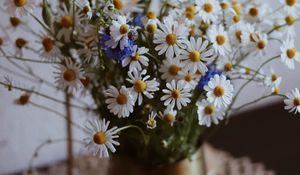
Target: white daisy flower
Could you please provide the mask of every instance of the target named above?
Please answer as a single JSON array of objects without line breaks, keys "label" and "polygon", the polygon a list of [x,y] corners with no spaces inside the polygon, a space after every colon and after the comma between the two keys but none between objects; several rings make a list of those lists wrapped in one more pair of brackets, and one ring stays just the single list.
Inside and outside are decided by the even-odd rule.
[{"label": "white daisy flower", "polygon": [[282,27],[282,33],[285,35],[283,36],[287,36],[288,39],[292,39],[296,36],[295,23],[296,25],[297,16],[289,14],[288,15],[282,16],[279,21],[280,26],[281,25],[284,25],[284,27]]},{"label": "white daisy flower", "polygon": [[28,45],[29,41],[24,38],[19,37],[21,38],[16,38],[15,43],[16,52],[15,53],[16,56],[21,56],[22,58],[23,54],[23,50],[25,49],[28,49],[29,48]]},{"label": "white daisy flower", "polygon": [[179,71],[183,68],[183,64],[178,57],[173,58],[167,57],[167,59],[162,61],[164,62],[163,63],[159,69],[159,70],[162,74],[161,78],[167,81],[167,82],[171,82],[173,80],[178,80],[179,78]]},{"label": "white daisy flower", "polygon": [[143,96],[144,94],[147,98],[152,99],[155,91],[159,90],[158,85],[159,87],[159,83],[158,83],[155,78],[151,80],[147,80],[151,77],[148,75],[146,75],[147,71],[146,70],[142,70],[141,72],[135,69],[133,71],[129,71],[128,74],[129,78],[127,79],[125,79],[133,85],[133,86],[134,87],[130,88],[131,94],[133,98],[134,102],[138,101],[138,105],[140,105],[142,104]]},{"label": "white daisy flower", "polygon": [[233,72],[234,70],[235,60],[231,58],[234,56],[231,54],[229,55],[219,57],[219,60],[218,58],[216,65],[217,63],[217,69],[220,70],[225,71],[223,72],[227,75]]},{"label": "white daisy flower", "polygon": [[94,156],[98,155],[101,158],[108,158],[109,156],[109,150],[113,153],[116,151],[115,146],[119,146],[121,144],[117,141],[114,140],[119,137],[118,132],[118,128],[116,127],[109,128],[110,121],[107,121],[107,123],[105,119],[100,120],[95,118],[93,120],[91,119],[89,120],[87,125],[86,128],[89,134],[89,136],[85,138],[84,137],[85,146]]},{"label": "white daisy flower", "polygon": [[300,113],[300,95],[299,90],[300,89],[296,88],[292,90],[293,91],[286,94],[286,95],[288,99],[285,99],[284,102],[286,106],[285,105],[285,110],[289,110],[289,112]]},{"label": "white daisy flower", "polygon": [[163,92],[167,95],[162,96],[160,100],[163,101],[164,101],[164,105],[166,106],[170,105],[173,109],[176,105],[177,109],[181,110],[182,108],[182,106],[188,106],[186,105],[192,101],[188,98],[191,97],[190,90],[189,88],[186,88],[186,85],[184,81],[180,81],[176,82],[175,80],[172,80],[171,83],[167,83],[166,86],[169,89],[163,89]]},{"label": "white daisy flower", "polygon": [[54,78],[56,78],[56,84],[61,88],[66,89],[70,92],[76,91],[83,86],[80,80],[82,77],[83,79],[83,71],[80,66],[80,65],[75,63],[69,58],[65,58],[65,65],[61,64],[56,68],[59,69],[58,72],[53,72],[58,75]]},{"label": "white daisy flower", "polygon": [[263,21],[265,17],[268,13],[268,6],[265,5],[267,4],[261,3],[262,4],[253,3],[251,4],[246,6],[245,9],[246,14],[245,15],[246,20],[251,23],[255,23]]},{"label": "white daisy flower", "polygon": [[148,119],[146,123],[147,127],[147,128],[151,129],[155,129],[157,126],[157,121],[155,119],[157,115],[157,113],[155,112],[151,112],[148,117]]},{"label": "white daisy flower", "polygon": [[183,24],[179,24],[170,16],[166,18],[165,18],[163,23],[160,24],[160,29],[157,29],[156,33],[154,34],[154,38],[153,43],[158,44],[155,48],[156,51],[159,51],[157,55],[161,55],[166,52],[166,56],[167,58],[171,58],[175,55],[179,55],[182,49],[186,48],[185,44],[187,35],[187,29]]},{"label": "white daisy flower", "polygon": [[142,23],[144,24],[142,25],[146,25],[148,23],[153,23],[157,24],[160,23],[159,18],[158,20],[156,12],[152,11],[148,11],[145,16],[141,18]]},{"label": "white daisy flower", "polygon": [[198,0],[200,1],[196,1],[196,3],[198,11],[198,16],[206,23],[214,22],[218,20],[218,17],[222,12],[219,2],[216,0]]},{"label": "white daisy flower", "polygon": [[113,86],[109,86],[109,87],[104,93],[107,97],[108,99],[105,100],[105,103],[109,105],[107,106],[111,113],[118,116],[120,118],[124,118],[129,117],[130,113],[134,112],[133,111],[134,101],[132,96],[131,95],[129,90],[124,86],[122,86],[120,90],[119,90]]},{"label": "white daisy flower", "polygon": [[200,102],[199,100],[196,104],[197,108],[198,120],[199,125],[204,125],[208,127],[212,126],[211,125],[211,123],[218,124],[220,120],[223,120],[225,114],[224,113],[222,110],[222,109],[217,108],[214,104],[209,102],[204,99]]},{"label": "white daisy flower", "polygon": [[213,25],[208,31],[208,36],[210,40],[213,44],[213,47],[217,53],[223,56],[224,56],[229,52],[231,51],[231,47],[229,41],[229,39],[227,33],[222,25],[216,26],[218,25]]},{"label": "white daisy flower", "polygon": [[141,1],[137,0],[112,0],[113,4],[115,9],[124,14],[128,14],[134,12],[138,13],[142,13],[143,11],[144,5],[142,3],[138,3]]},{"label": "white daisy flower", "polygon": [[156,33],[157,29],[157,23],[153,21],[149,20],[145,25],[145,28],[148,33],[152,35],[152,34]]},{"label": "white daisy flower", "polygon": [[231,25],[229,28],[229,35],[230,41],[233,46],[237,46],[241,45],[242,41],[242,35],[245,29],[243,28],[245,28],[243,23],[237,23],[239,24]]},{"label": "white daisy flower", "polygon": [[279,87],[280,84],[282,80],[283,79],[279,76],[278,75],[273,69],[272,67],[271,70],[271,74],[270,76],[266,76],[265,79],[264,84],[269,87],[273,88],[274,87]]},{"label": "white daisy flower", "polygon": [[136,45],[134,46],[133,47],[133,51],[131,56],[124,59],[122,63],[122,66],[125,67],[129,65],[129,71],[134,71],[132,70],[137,69],[139,71],[141,71],[143,69],[142,66],[147,67],[148,67],[148,64],[149,60],[145,55],[149,50],[148,48],[142,47],[138,48],[138,46]]},{"label": "white daisy flower", "polygon": [[284,41],[282,46],[280,47],[281,53],[281,62],[285,64],[289,69],[295,69],[295,62],[300,62],[300,57],[299,53],[296,48],[294,44],[294,40],[286,40],[288,41]]},{"label": "white daisy flower", "polygon": [[81,13],[87,16],[88,19],[91,19],[93,14],[90,4],[91,3],[87,0],[75,0],[76,5],[80,8],[81,8]]},{"label": "white daisy flower", "polygon": [[182,51],[182,54],[178,57],[183,61],[184,69],[185,69],[189,70],[192,74],[198,71],[202,73],[200,74],[205,74],[208,70],[207,66],[206,65],[211,63],[214,59],[215,58],[214,51],[213,49],[208,49],[208,45],[209,43],[207,40],[203,41],[202,38],[198,38],[196,41],[194,37],[191,37],[189,42],[187,44],[187,49]]},{"label": "white daisy flower", "polygon": [[32,13],[35,8],[37,4],[36,5],[36,0],[5,0],[4,4],[3,5],[7,7],[5,8],[11,16],[15,16],[19,17],[29,14],[27,13]]},{"label": "white daisy flower", "polygon": [[179,80],[181,80],[185,82],[187,87],[187,88],[194,89],[197,85],[200,78],[196,73],[192,73],[188,70],[186,69],[182,69],[184,70],[179,71]]},{"label": "white daisy flower", "polygon": [[280,3],[284,5],[284,10],[289,14],[291,14],[297,16],[299,15],[300,7],[300,1],[298,0],[280,0]]},{"label": "white daisy flower", "polygon": [[63,46],[61,45],[63,44],[57,41],[52,37],[51,36],[46,34],[43,34],[38,36],[40,40],[36,41],[41,45],[41,47],[38,51],[40,56],[44,59],[48,61],[54,61],[58,58],[60,57],[61,53],[59,47]]},{"label": "white daisy flower", "polygon": [[64,41],[68,43],[71,42],[71,37],[73,30],[73,25],[76,32],[81,30],[80,26],[81,16],[79,15],[80,11],[75,11],[77,12],[73,13],[73,8],[70,8],[69,11],[65,5],[63,5],[61,9],[60,7],[58,11],[58,16],[56,17],[56,21],[60,24],[61,28],[57,34],[57,39],[61,39],[63,36]]},{"label": "white daisy flower", "polygon": [[230,104],[233,97],[233,86],[229,80],[227,80],[226,76],[222,75],[216,75],[208,81],[208,85],[204,86],[204,90],[207,91],[207,101],[214,104],[217,108],[224,107],[228,106]]},{"label": "white daisy flower", "polygon": [[110,27],[110,34],[112,38],[112,39],[107,42],[107,45],[113,47],[111,48],[116,48],[120,42],[120,49],[122,50],[129,45],[128,40],[128,34],[130,31],[130,27],[127,23],[127,19],[126,16],[117,16],[115,21],[114,19]]},{"label": "white daisy flower", "polygon": [[159,112],[159,115],[162,120],[166,122],[172,126],[173,126],[173,125],[176,120],[177,111],[172,108],[170,107],[172,106],[167,106],[167,107],[162,114],[162,112]]}]

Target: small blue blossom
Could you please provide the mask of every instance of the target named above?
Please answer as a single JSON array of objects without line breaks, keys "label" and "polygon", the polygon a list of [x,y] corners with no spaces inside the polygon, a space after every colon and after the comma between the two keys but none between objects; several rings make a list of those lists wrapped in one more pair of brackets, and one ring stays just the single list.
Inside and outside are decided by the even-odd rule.
[{"label": "small blue blossom", "polygon": [[214,68],[212,68],[208,70],[205,75],[201,77],[200,81],[198,83],[198,89],[203,90],[204,86],[207,85],[210,80],[210,79],[214,77],[214,75],[218,75],[216,74],[220,75],[224,73],[223,72]]},{"label": "small blue blossom", "polygon": [[119,45],[115,48],[114,49],[110,47],[106,44],[107,41],[111,39],[111,38],[108,34],[104,33],[101,33],[100,36],[100,45],[102,49],[103,49],[105,53],[108,58],[111,58],[118,62],[120,65],[124,59],[130,57],[133,52],[134,41],[133,41],[129,39],[128,41],[128,45],[126,48],[125,46],[123,50],[120,49]]},{"label": "small blue blossom", "polygon": [[139,14],[133,19],[132,24],[134,26],[138,26],[142,28],[144,27],[142,20],[141,20],[144,15],[143,14]]}]

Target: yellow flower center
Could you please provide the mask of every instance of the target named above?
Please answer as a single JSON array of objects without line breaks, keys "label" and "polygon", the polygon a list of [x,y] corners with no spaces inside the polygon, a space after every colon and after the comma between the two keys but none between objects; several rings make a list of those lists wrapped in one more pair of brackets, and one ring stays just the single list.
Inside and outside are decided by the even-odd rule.
[{"label": "yellow flower center", "polygon": [[60,23],[62,27],[67,28],[69,28],[73,26],[73,20],[72,16],[63,16],[61,19]]},{"label": "yellow flower center", "polygon": [[238,15],[236,15],[232,17],[232,20],[236,23],[240,22],[240,16]]},{"label": "yellow flower center", "polygon": [[120,34],[124,34],[128,33],[129,29],[127,24],[123,24],[121,25],[119,30]]},{"label": "yellow flower center", "polygon": [[169,124],[174,122],[175,118],[171,113],[168,113],[164,115],[163,120],[168,123],[169,123]]},{"label": "yellow flower center", "polygon": [[151,33],[151,34],[155,33],[155,32],[157,29],[157,25],[155,24],[148,24],[146,28],[147,32]]},{"label": "yellow flower center", "polygon": [[123,105],[127,103],[128,99],[126,95],[122,94],[119,94],[116,99],[116,101],[119,105]]},{"label": "yellow flower center", "polygon": [[172,98],[176,99],[180,98],[181,94],[180,90],[176,89],[172,91],[171,94]]},{"label": "yellow flower center", "polygon": [[83,15],[84,14],[88,14],[89,10],[90,12],[90,7],[87,5],[83,7],[82,10]]},{"label": "yellow flower center", "polygon": [[211,3],[205,3],[203,6],[203,10],[208,13],[211,13],[212,12],[214,7],[213,6]]},{"label": "yellow flower center", "polygon": [[300,106],[300,98],[298,97],[299,98],[294,98],[294,106]]},{"label": "yellow flower center", "polygon": [[279,87],[276,87],[274,90],[273,94],[275,95],[279,95],[280,94],[280,90]]},{"label": "yellow flower center", "polygon": [[91,79],[88,77],[84,77],[86,78],[81,78],[80,80],[84,87],[88,87],[90,85]]},{"label": "yellow flower center", "polygon": [[0,46],[2,46],[4,42],[4,40],[1,36],[0,38]]},{"label": "yellow flower center", "polygon": [[223,45],[226,41],[226,39],[224,35],[217,35],[216,40],[218,45]]},{"label": "yellow flower center", "polygon": [[220,5],[223,10],[225,10],[229,8],[229,5],[227,3],[223,2],[221,2]]},{"label": "yellow flower center", "polygon": [[70,82],[75,80],[77,76],[76,77],[76,72],[72,69],[66,69],[64,73],[63,72],[63,76],[64,80]]},{"label": "yellow flower center", "polygon": [[193,20],[195,16],[195,13],[189,12],[184,13],[186,14],[186,18],[190,20]]},{"label": "yellow flower center", "polygon": [[168,45],[175,45],[177,42],[177,36],[174,34],[168,34],[166,37],[166,41]]},{"label": "yellow flower center", "polygon": [[224,95],[224,87],[223,87],[219,85],[217,86],[216,86],[214,90],[214,94],[216,97],[220,97]]},{"label": "yellow flower center", "polygon": [[243,32],[239,30],[235,32],[235,35],[239,42],[241,42],[242,38],[241,40],[242,33]]},{"label": "yellow flower center", "polygon": [[147,87],[147,83],[146,85],[145,81],[141,80],[137,80],[134,84],[134,90],[139,93],[140,93],[145,91]]},{"label": "yellow flower center", "polygon": [[251,69],[247,67],[246,69],[245,67],[245,73],[246,75],[250,75],[251,71]]},{"label": "yellow flower center", "polygon": [[195,34],[195,27],[196,29],[195,25],[192,25],[191,27],[190,25],[189,36],[194,36]]},{"label": "yellow flower center", "polygon": [[286,0],[286,4],[289,6],[294,6],[297,2],[297,0]]},{"label": "yellow flower center", "polygon": [[29,101],[29,97],[30,99],[29,95],[25,94],[26,95],[21,95],[18,100],[18,103],[21,105],[26,105]]},{"label": "yellow flower center", "polygon": [[108,139],[107,140],[107,136],[105,132],[99,131],[95,133],[93,137],[93,141],[97,144],[99,145],[104,144],[106,143]]},{"label": "yellow flower center", "polygon": [[262,50],[266,47],[266,43],[263,41],[259,41],[257,44],[257,48],[261,50]]},{"label": "yellow flower center", "polygon": [[271,78],[272,82],[274,82],[278,79],[278,75],[274,73],[272,73]]},{"label": "yellow flower center", "polygon": [[132,61],[139,61],[140,57],[140,55],[141,54],[137,53],[135,55],[130,57]]},{"label": "yellow flower center", "polygon": [[199,62],[201,59],[201,55],[199,51],[193,50],[195,51],[192,51],[189,55],[189,59],[193,62]]},{"label": "yellow flower center", "polygon": [[214,113],[215,111],[215,107],[210,105],[209,105],[204,108],[204,112],[206,115],[210,115]]},{"label": "yellow flower center", "polygon": [[114,7],[118,10],[122,10],[124,6],[123,1],[121,0],[113,0]]},{"label": "yellow flower center", "polygon": [[17,48],[22,49],[27,43],[27,41],[22,38],[17,38],[15,42]]},{"label": "yellow flower center", "polygon": [[193,79],[193,75],[191,74],[187,74],[188,75],[185,75],[184,79],[186,80],[184,81],[191,82]]},{"label": "yellow flower center", "polygon": [[294,25],[294,24],[296,21],[295,17],[291,15],[289,15],[285,17],[286,24],[290,26]]},{"label": "yellow flower center", "polygon": [[292,59],[296,56],[297,50],[296,48],[291,48],[286,51],[286,52],[289,59]]},{"label": "yellow flower center", "polygon": [[10,17],[10,22],[12,26],[17,27],[21,22],[21,20],[19,18],[15,17]]},{"label": "yellow flower center", "polygon": [[248,14],[249,12],[249,15],[253,17],[257,17],[259,13],[258,9],[256,7],[252,7],[251,9],[250,7]]},{"label": "yellow flower center", "polygon": [[169,70],[169,72],[172,76],[176,76],[180,70],[180,69],[181,68],[176,65],[171,65],[169,68],[168,72]]},{"label": "yellow flower center", "polygon": [[146,17],[149,19],[156,19],[157,17],[156,18],[156,13],[152,11],[148,11],[150,12],[147,12]]},{"label": "yellow flower center", "polygon": [[47,37],[43,39],[42,43],[44,48],[46,52],[49,52],[53,49],[54,45],[54,41],[50,38]]},{"label": "yellow flower center", "polygon": [[232,71],[233,67],[234,66],[230,63],[226,63],[224,66],[224,70],[225,72],[229,72]]},{"label": "yellow flower center", "polygon": [[27,4],[27,0],[14,0],[15,5],[18,7],[22,7],[26,5]]},{"label": "yellow flower center", "polygon": [[185,10],[187,12],[189,12],[195,14],[197,11],[195,6],[193,5],[188,5]]}]

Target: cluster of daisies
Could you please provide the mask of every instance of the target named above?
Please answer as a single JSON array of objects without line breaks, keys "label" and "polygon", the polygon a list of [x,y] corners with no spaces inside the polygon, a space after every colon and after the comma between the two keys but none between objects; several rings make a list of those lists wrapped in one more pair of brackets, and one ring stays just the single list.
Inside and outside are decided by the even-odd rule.
[{"label": "cluster of daisies", "polygon": [[[295,69],[295,63],[300,61],[300,55],[293,42],[296,36],[295,25],[300,16],[300,0],[280,0],[280,8],[273,9],[263,1],[257,0],[165,0],[161,2],[160,12],[149,9],[148,1],[115,0],[93,1],[82,0],[68,1],[62,1],[55,5],[47,1],[39,2],[32,0],[5,0],[4,7],[9,13],[12,26],[16,27],[21,25],[29,31],[28,27],[22,21],[22,16],[27,15],[35,16],[34,10],[42,2],[43,19],[35,18],[45,30],[42,34],[35,33],[40,48],[36,51],[25,38],[17,38],[15,42],[17,51],[15,55],[23,57],[23,50],[33,50],[45,61],[53,62],[57,70],[55,74],[57,87],[72,93],[84,90],[90,91],[97,85],[101,103],[101,108],[105,108],[122,123],[122,118],[133,118],[135,110],[150,107],[151,111],[145,116],[145,130],[155,129],[164,123],[172,127],[176,127],[178,114],[191,106],[196,109],[197,123],[208,127],[218,123],[229,115],[237,97],[244,86],[235,93],[233,84],[235,80],[246,80],[245,86],[250,82],[255,82],[267,89],[267,95],[285,96],[285,108],[291,112],[300,113],[300,94],[298,88],[285,95],[280,94],[280,86],[282,79],[273,68],[269,73],[265,73],[263,69],[265,65],[277,59],[284,65],[291,70]],[[120,143],[115,140],[124,128],[109,127],[110,122],[102,115],[102,119],[89,122],[88,130],[91,135],[86,139],[88,149],[102,157],[109,157],[109,151],[114,152]],[[277,42],[281,45],[272,58],[266,60],[266,55],[271,42]],[[249,59],[256,59],[261,65],[258,69],[246,65]],[[0,49],[5,41],[0,37]],[[100,74],[90,70],[104,70]],[[50,10],[57,6],[58,11]]]}]

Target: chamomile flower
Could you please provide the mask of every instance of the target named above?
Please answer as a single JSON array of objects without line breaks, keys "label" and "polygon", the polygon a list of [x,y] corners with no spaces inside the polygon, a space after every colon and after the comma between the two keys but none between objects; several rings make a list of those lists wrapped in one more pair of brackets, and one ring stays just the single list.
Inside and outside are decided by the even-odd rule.
[{"label": "chamomile flower", "polygon": [[204,86],[204,90],[207,91],[207,101],[214,104],[217,108],[224,107],[228,106],[230,104],[233,97],[233,86],[229,80],[227,80],[226,76],[216,74],[213,78],[212,77],[208,83],[208,85]]},{"label": "chamomile flower", "polygon": [[145,28],[148,33],[152,35],[156,33],[158,27],[156,22],[150,20],[145,24]]},{"label": "chamomile flower", "polygon": [[116,48],[120,43],[120,49],[122,50],[129,45],[128,38],[128,34],[130,31],[130,27],[132,27],[127,24],[127,20],[126,16],[117,16],[115,20],[113,20],[111,25],[110,28],[110,34],[113,40],[108,41],[107,44],[113,48]]},{"label": "chamomile flower", "polygon": [[265,79],[264,83],[267,87],[268,86],[272,88],[275,87],[279,87],[280,83],[281,83],[282,79],[273,69],[272,67],[271,69],[271,74],[270,76],[266,76]]},{"label": "chamomile flower", "polygon": [[164,111],[165,112],[159,112],[159,115],[161,119],[172,126],[173,126],[173,125],[176,120],[177,111],[172,108],[170,107],[172,106],[168,106]]},{"label": "chamomile flower", "polygon": [[206,65],[211,63],[215,57],[213,49],[208,49],[208,44],[210,43],[206,40],[203,41],[202,38],[198,38],[197,40],[193,37],[191,37],[189,42],[187,44],[187,49],[182,51],[182,54],[178,57],[181,59],[185,69],[189,70],[192,74],[198,71],[202,74],[206,74],[205,73],[208,69]]},{"label": "chamomile flower", "polygon": [[74,92],[72,91],[77,90],[82,87],[82,83],[81,83],[80,79],[83,78],[83,71],[80,67],[80,65],[75,63],[69,58],[65,58],[65,65],[61,64],[57,67],[58,71],[59,72],[54,72],[56,75],[56,83],[58,86],[59,87],[63,89],[67,89],[70,92]]},{"label": "chamomile flower", "polygon": [[49,61],[54,61],[59,57],[61,53],[59,47],[63,44],[57,41],[52,37],[48,35],[44,34],[41,35],[39,35],[39,40],[37,41],[41,46],[41,47],[38,51],[41,57],[46,60]]},{"label": "chamomile flower", "polygon": [[286,93],[287,99],[284,100],[284,102],[286,106],[285,105],[285,110],[289,110],[289,112],[300,113],[300,95],[299,90],[300,89],[296,88],[291,91],[293,92]]},{"label": "chamomile flower", "polygon": [[119,146],[121,144],[117,141],[114,140],[119,137],[118,132],[118,128],[116,127],[109,128],[110,121],[105,122],[107,121],[104,119],[98,119],[94,118],[94,119],[89,120],[87,125],[86,128],[88,132],[89,136],[85,138],[84,137],[85,146],[94,156],[98,156],[101,158],[108,158],[109,156],[109,151],[113,152],[112,153],[116,152],[115,146]]},{"label": "chamomile flower", "polygon": [[298,0],[280,0],[280,3],[284,5],[284,10],[289,14],[295,15],[299,15],[300,5],[300,1]]},{"label": "chamomile flower", "polygon": [[107,106],[111,113],[118,116],[120,118],[124,118],[129,117],[130,113],[132,113],[133,112],[134,100],[130,93],[130,91],[124,86],[122,86],[120,90],[119,90],[113,86],[109,86],[109,88],[103,93],[107,96],[107,100],[106,98],[105,102],[107,104],[109,105]]},{"label": "chamomile flower", "polygon": [[279,20],[280,25],[284,25],[284,27],[282,27],[282,31],[284,35],[285,37],[286,35],[288,39],[291,39],[295,37],[296,35],[295,26],[297,18],[295,15],[289,14],[288,15],[282,16],[280,22]]},{"label": "chamomile flower", "polygon": [[246,20],[251,23],[254,23],[262,21],[268,13],[268,9],[266,5],[264,4],[252,3],[248,5],[245,8],[246,13],[245,16]]},{"label": "chamomile flower", "polygon": [[208,101],[204,99],[200,102],[199,100],[196,104],[197,108],[198,120],[199,125],[204,125],[208,127],[210,127],[212,123],[217,124],[215,125],[219,124],[220,119],[221,120],[223,120],[225,114],[224,113],[222,110],[223,109],[218,108],[212,103],[208,102]]},{"label": "chamomile flower", "polygon": [[163,63],[159,69],[159,70],[162,74],[161,78],[167,81],[167,82],[171,82],[173,80],[178,80],[179,76],[179,71],[183,68],[183,64],[178,57],[172,58],[167,57],[167,59],[163,61]]},{"label": "chamomile flower", "polygon": [[73,13],[73,8],[70,8],[69,11],[65,5],[63,5],[61,9],[60,7],[57,14],[59,15],[56,18],[57,23],[61,26],[61,28],[57,34],[57,38],[59,39],[63,38],[65,42],[69,43],[70,41],[71,43],[71,37],[73,30],[73,26],[76,31],[80,31],[81,30],[80,27],[81,16],[79,15],[80,11],[77,11]]},{"label": "chamomile flower", "polygon": [[90,4],[91,3],[87,0],[76,0],[75,3],[79,6],[77,7],[81,8],[81,13],[85,15],[88,19],[91,19],[93,15],[92,10]]},{"label": "chamomile flower", "polygon": [[152,11],[148,11],[144,17],[141,18],[143,19],[141,19],[144,26],[148,23],[153,23],[157,24],[160,23],[159,18],[158,20],[156,12]]},{"label": "chamomile flower", "polygon": [[217,64],[217,69],[222,71],[227,75],[233,72],[234,70],[234,68],[235,60],[231,58],[234,56],[231,54],[230,55],[222,56],[218,59]]},{"label": "chamomile flower", "polygon": [[142,104],[143,96],[144,94],[147,98],[152,99],[155,91],[159,90],[158,85],[159,87],[159,83],[158,83],[155,78],[151,80],[149,80],[150,76],[145,74],[148,72],[146,70],[142,70],[141,72],[135,69],[133,71],[129,71],[128,73],[128,77],[130,77],[126,80],[131,83],[134,86],[130,89],[134,102],[138,101],[138,105],[140,105]]},{"label": "chamomile flower", "polygon": [[157,122],[155,118],[156,118],[157,114],[156,112],[151,112],[148,117],[148,119],[146,123],[147,127],[147,128],[151,129],[155,129],[157,126]]},{"label": "chamomile flower", "polygon": [[288,41],[284,41],[282,46],[280,47],[281,53],[281,62],[285,64],[289,69],[295,69],[295,62],[300,62],[300,57],[299,53],[296,48],[293,40],[286,40]]},{"label": "chamomile flower", "polygon": [[197,85],[200,77],[195,73],[191,73],[188,69],[184,69],[180,71],[179,72],[179,80],[181,80],[185,82],[186,83],[186,87],[192,89],[194,89]]},{"label": "chamomile flower", "polygon": [[165,18],[163,23],[160,24],[160,29],[157,29],[156,33],[154,34],[154,38],[153,43],[158,44],[155,48],[156,51],[159,51],[157,55],[163,55],[161,54],[166,53],[166,58],[171,58],[175,55],[179,55],[181,51],[182,48],[183,50],[186,46],[185,45],[187,33],[187,29],[183,24],[179,24],[170,16],[166,18]]},{"label": "chamomile flower", "polygon": [[122,65],[124,67],[128,66],[129,64],[129,71],[134,71],[132,70],[137,69],[139,71],[143,69],[142,66],[147,67],[148,65],[149,60],[145,55],[147,52],[148,54],[149,49],[144,47],[140,47],[140,48],[136,45],[133,46],[133,51],[131,55],[123,60]]},{"label": "chamomile flower", "polygon": [[241,45],[242,41],[242,35],[244,31],[244,25],[246,24],[240,23],[239,24],[231,25],[229,28],[229,37],[230,41],[233,46],[237,46]]},{"label": "chamomile flower", "polygon": [[28,48],[28,42],[29,44],[28,40],[25,39],[21,37],[17,38],[16,38],[15,42],[16,52],[16,56],[22,56],[23,54],[23,50]]},{"label": "chamomile flower", "polygon": [[218,20],[219,13],[220,14],[222,13],[221,8],[218,1],[216,0],[198,0],[200,1],[196,1],[198,13],[198,16],[206,23],[208,23],[213,22]]},{"label": "chamomile flower", "polygon": [[222,56],[224,56],[229,52],[231,51],[231,47],[229,41],[229,39],[227,33],[222,25],[216,26],[218,25],[214,25],[209,29],[208,34],[208,36],[210,40],[213,44],[213,48],[214,48],[216,52]]},{"label": "chamomile flower", "polygon": [[11,16],[16,16],[20,17],[29,14],[27,13],[32,13],[36,6],[36,1],[34,0],[5,0],[4,5],[6,8],[8,12]]},{"label": "chamomile flower", "polygon": [[115,9],[124,14],[133,13],[131,12],[142,13],[143,11],[143,6],[145,6],[141,3],[139,3],[139,0],[112,0],[113,4]]},{"label": "chamomile flower", "polygon": [[190,89],[185,87],[187,86],[186,85],[184,81],[180,81],[176,82],[177,81],[173,80],[171,82],[166,84],[166,85],[168,89],[163,89],[163,92],[167,95],[162,96],[160,100],[163,101],[164,101],[164,105],[166,106],[170,105],[173,109],[176,105],[177,109],[181,110],[183,106],[188,106],[186,105],[192,101],[188,98],[191,97]]}]

